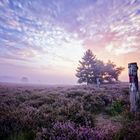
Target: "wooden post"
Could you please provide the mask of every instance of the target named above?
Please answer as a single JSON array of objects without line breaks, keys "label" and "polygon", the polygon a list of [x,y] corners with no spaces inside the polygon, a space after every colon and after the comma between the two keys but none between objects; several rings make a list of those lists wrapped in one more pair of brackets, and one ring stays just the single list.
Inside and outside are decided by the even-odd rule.
[{"label": "wooden post", "polygon": [[138,79],[137,72],[138,68],[137,63],[129,63],[128,66],[129,78],[129,82],[130,96],[130,111],[132,112],[136,112],[138,108],[137,103],[139,99],[138,89],[139,91]]}]

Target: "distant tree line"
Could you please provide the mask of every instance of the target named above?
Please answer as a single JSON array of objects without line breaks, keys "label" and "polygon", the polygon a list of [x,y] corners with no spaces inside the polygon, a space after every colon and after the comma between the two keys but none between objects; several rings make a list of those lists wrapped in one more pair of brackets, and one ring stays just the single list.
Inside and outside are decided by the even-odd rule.
[{"label": "distant tree line", "polygon": [[105,83],[106,82],[110,83],[118,81],[118,78],[121,73],[124,69],[123,67],[117,67],[113,62],[109,61],[106,63],[105,63],[102,61],[97,59],[95,55],[93,54],[91,50],[87,50],[84,55],[81,61],[79,61],[79,65],[76,71],[76,77],[78,77],[78,83],[83,83],[92,84],[96,83],[97,78],[99,78],[101,83]]}]

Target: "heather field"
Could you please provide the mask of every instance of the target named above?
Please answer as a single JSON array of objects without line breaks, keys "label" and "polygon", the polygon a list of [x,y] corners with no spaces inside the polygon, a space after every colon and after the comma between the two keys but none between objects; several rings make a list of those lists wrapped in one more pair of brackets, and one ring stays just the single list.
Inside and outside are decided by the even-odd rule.
[{"label": "heather field", "polygon": [[128,83],[120,83],[116,84],[111,84],[101,85],[100,89],[93,85],[88,86],[84,85],[78,86],[45,86],[27,85],[5,84],[0,84],[0,140],[140,140],[140,117],[139,113],[133,114],[129,112],[129,94]]}]

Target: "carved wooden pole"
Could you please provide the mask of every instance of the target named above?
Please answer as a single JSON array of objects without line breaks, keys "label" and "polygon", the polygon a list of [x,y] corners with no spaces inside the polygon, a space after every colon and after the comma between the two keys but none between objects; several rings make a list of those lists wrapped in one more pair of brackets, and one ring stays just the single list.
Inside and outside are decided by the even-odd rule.
[{"label": "carved wooden pole", "polygon": [[130,93],[130,111],[132,112],[136,112],[138,108],[137,105],[137,103],[139,98],[138,89],[139,91],[138,80],[137,72],[138,68],[137,63],[129,63],[128,65],[129,75],[129,79],[130,87],[129,85]]}]

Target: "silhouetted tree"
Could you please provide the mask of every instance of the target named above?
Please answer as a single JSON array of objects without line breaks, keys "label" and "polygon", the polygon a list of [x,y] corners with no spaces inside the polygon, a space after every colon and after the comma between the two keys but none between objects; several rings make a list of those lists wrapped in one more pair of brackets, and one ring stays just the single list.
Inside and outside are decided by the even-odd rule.
[{"label": "silhouetted tree", "polygon": [[106,81],[107,82],[112,83],[114,81],[118,81],[118,78],[121,73],[124,69],[123,67],[117,67],[113,62],[109,61],[105,64],[103,61],[96,59],[96,57],[92,52],[91,50],[87,50],[85,53],[83,58],[81,59],[83,60],[78,62],[80,63],[79,65],[76,71],[77,71],[76,75],[78,78],[78,83],[84,83],[91,84],[96,83],[96,79],[99,78],[101,83]]},{"label": "silhouetted tree", "polygon": [[96,57],[92,52],[91,50],[87,50],[85,53],[83,59],[82,57],[82,61],[79,61],[80,64],[76,71],[77,71],[76,75],[79,79],[78,78],[78,83],[82,83],[84,82],[88,84],[91,84],[95,82],[96,81],[96,77],[95,73],[96,69],[95,71],[96,59]]},{"label": "silhouetted tree", "polygon": [[124,69],[123,67],[117,67],[116,64],[115,64],[109,60],[105,66],[105,68],[104,72],[105,72],[103,80],[105,80],[109,82],[110,83],[114,81],[118,81],[118,78],[121,73]]}]

